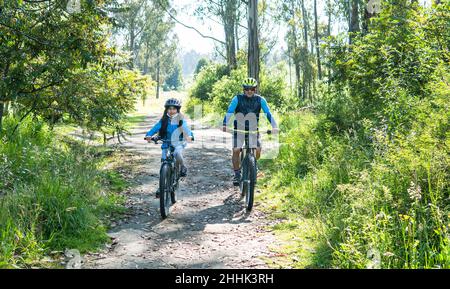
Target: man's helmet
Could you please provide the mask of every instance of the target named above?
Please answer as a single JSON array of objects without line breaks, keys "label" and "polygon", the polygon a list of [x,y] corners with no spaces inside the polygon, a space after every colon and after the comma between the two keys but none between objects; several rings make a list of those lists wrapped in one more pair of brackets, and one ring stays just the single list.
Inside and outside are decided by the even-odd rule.
[{"label": "man's helmet", "polygon": [[164,107],[165,105],[165,108],[171,107],[172,106],[177,108],[181,108],[182,105],[180,100],[179,100],[175,98],[171,98],[166,101]]},{"label": "man's helmet", "polygon": [[256,79],[252,78],[248,78],[244,80],[243,85],[244,89],[249,88],[256,88],[258,85],[258,83]]}]

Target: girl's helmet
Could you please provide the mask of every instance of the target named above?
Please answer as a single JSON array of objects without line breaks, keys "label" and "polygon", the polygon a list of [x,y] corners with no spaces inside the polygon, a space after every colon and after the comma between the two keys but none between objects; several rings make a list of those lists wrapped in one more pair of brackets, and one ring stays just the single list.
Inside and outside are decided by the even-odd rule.
[{"label": "girl's helmet", "polygon": [[171,98],[166,101],[164,106],[166,107],[164,108],[167,108],[171,106],[178,108],[181,108],[182,105],[180,100],[179,100],[175,98]]},{"label": "girl's helmet", "polygon": [[247,78],[243,81],[243,85],[244,89],[247,88],[256,88],[258,85],[258,83],[256,79],[252,78]]}]

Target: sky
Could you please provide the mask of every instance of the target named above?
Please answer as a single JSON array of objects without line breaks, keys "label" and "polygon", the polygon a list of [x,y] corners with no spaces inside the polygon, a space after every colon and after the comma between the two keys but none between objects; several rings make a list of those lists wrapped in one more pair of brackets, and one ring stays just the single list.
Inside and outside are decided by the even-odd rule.
[{"label": "sky", "polygon": [[[193,26],[205,35],[209,35],[222,40],[224,36],[223,28],[218,24],[210,20],[203,22],[193,15],[194,6],[198,4],[198,0],[174,0],[174,7],[177,11],[177,15],[176,18],[181,22],[190,26]],[[176,23],[174,31],[178,36],[179,40],[179,47],[186,52],[192,50],[194,50],[202,54],[208,54],[214,52],[214,40],[203,38],[195,30],[184,27],[180,24]]]},{"label": "sky", "polygon": [[[173,5],[177,12],[176,18],[181,22],[190,26],[193,26],[205,35],[209,35],[219,39],[224,39],[223,27],[219,24],[209,19],[202,21],[193,14],[195,8],[198,4],[199,0],[173,0]],[[179,41],[179,47],[185,52],[192,50],[194,50],[202,54],[209,54],[214,52],[214,40],[203,38],[197,32],[192,29],[187,28],[177,22],[174,31],[178,35]],[[286,27],[280,27],[274,30],[278,33],[279,40],[276,48],[280,49],[285,46],[285,35]],[[318,0],[318,10],[321,21],[326,22],[324,10],[324,0]]]},{"label": "sky", "polygon": [[[203,22],[193,15],[195,8],[201,0],[173,0],[172,2],[177,12],[177,19],[183,23],[187,24],[196,28],[204,34],[213,36],[219,39],[224,39],[224,34],[222,26],[210,20],[206,20]],[[185,52],[192,50],[194,50],[202,54],[209,54],[214,52],[214,40],[203,38],[196,32],[177,23],[175,27],[175,32],[178,36],[179,40],[179,47]],[[326,0],[318,0],[317,3],[320,22],[326,23],[327,19],[325,13]],[[279,40],[277,49],[279,49],[285,45],[285,40],[284,38],[286,29],[282,26],[278,33]],[[339,30],[345,29],[345,23],[339,23],[334,22],[333,25],[332,34],[337,34]],[[429,6],[432,0],[418,0],[422,5]],[[307,0],[307,4],[313,2]],[[274,0],[265,0],[271,2]]]},{"label": "sky", "polygon": [[[219,39],[224,39],[223,27],[219,24],[211,20],[202,21],[195,16],[194,13],[195,8],[201,0],[172,0],[173,7],[177,10],[177,14],[176,18],[181,22],[194,27],[204,34],[212,36]],[[177,34],[179,41],[180,54],[193,50],[201,54],[212,54],[214,51],[214,40],[203,38],[195,31],[185,27],[180,24],[176,23],[174,31]],[[286,27],[281,27],[275,30],[278,34],[279,41],[275,49],[279,49],[285,47],[285,37]],[[318,5],[319,21],[323,23],[327,22],[324,6],[326,2],[325,0],[317,0]],[[341,25],[336,24],[338,23],[333,23],[332,34],[336,34],[339,29],[346,29]],[[429,6],[432,0],[418,0],[422,5]],[[265,0],[271,2],[275,0]]]}]

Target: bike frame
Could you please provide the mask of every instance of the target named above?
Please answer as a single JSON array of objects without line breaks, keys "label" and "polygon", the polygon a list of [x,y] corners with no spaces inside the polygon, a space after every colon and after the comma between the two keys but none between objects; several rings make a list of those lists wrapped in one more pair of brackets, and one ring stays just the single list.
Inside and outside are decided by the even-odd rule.
[{"label": "bike frame", "polygon": [[[247,211],[251,211],[253,205],[255,188],[257,180],[257,172],[256,147],[250,147],[250,135],[253,134],[259,135],[259,130],[253,131],[246,131],[236,130],[237,132],[241,132],[245,134],[244,145],[241,149],[240,161],[240,169],[242,173],[242,177],[240,182],[240,186],[241,194],[245,199],[246,207]],[[271,134],[273,132],[268,129],[267,134]]]},{"label": "bike frame", "polygon": [[242,170],[245,159],[248,155],[251,155],[256,156],[256,148],[250,147],[249,140],[249,135],[258,133],[260,132],[248,132],[244,131],[245,134],[244,145],[241,149],[240,162],[240,169]]},{"label": "bike frame", "polygon": [[[165,218],[168,216],[170,206],[176,202],[176,197],[175,193],[178,188],[179,180],[179,165],[176,161],[174,155],[175,147],[170,144],[167,150],[166,157],[161,161],[160,174],[160,208],[162,217]],[[161,180],[165,180],[164,190],[161,189]],[[171,142],[162,140],[163,144],[165,143],[169,143]],[[153,140],[157,144],[160,139]]]},{"label": "bike frame", "polygon": [[[254,164],[253,168],[256,169],[256,158],[255,154],[256,148],[250,147],[249,139],[251,132],[245,132],[244,146],[241,150],[241,154],[240,159],[241,161],[240,168],[242,172],[242,177],[240,182],[240,186],[241,196],[245,198],[245,203],[247,211],[249,211],[253,208],[254,191],[256,183],[256,171],[250,173],[250,159],[254,160]],[[251,178],[253,174],[254,178]]]},{"label": "bike frame", "polygon": [[170,165],[171,177],[171,193],[174,194],[174,193],[177,188],[179,177],[180,172],[179,171],[179,165],[176,161],[174,155],[175,147],[171,145],[169,145],[169,146],[165,160],[162,160],[161,167],[166,164]]}]

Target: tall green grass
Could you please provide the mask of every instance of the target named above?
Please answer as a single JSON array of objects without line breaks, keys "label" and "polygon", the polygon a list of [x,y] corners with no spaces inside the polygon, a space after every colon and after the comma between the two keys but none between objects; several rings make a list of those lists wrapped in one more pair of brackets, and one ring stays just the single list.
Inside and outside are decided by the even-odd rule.
[{"label": "tall green grass", "polygon": [[[40,122],[29,120],[21,125],[17,133],[13,136],[3,135],[0,146],[0,267],[53,266],[44,264],[42,260],[52,251],[64,250],[65,248],[78,249],[83,252],[95,249],[109,240],[106,231],[107,222],[103,220],[104,216],[122,211],[121,198],[109,193],[109,188],[121,182],[117,181],[111,184],[111,173],[101,170],[99,163],[102,153],[102,148],[89,148],[73,141],[67,142],[64,136],[56,135]],[[10,131],[15,124],[15,119],[6,119],[5,123],[6,131]]]},{"label": "tall green grass", "polygon": [[[285,143],[277,160],[273,163],[265,162],[264,167],[271,172],[265,180],[266,186],[261,199],[272,199],[273,206],[269,207],[277,217],[285,218],[285,224],[295,224],[287,230],[278,224],[277,231],[288,232],[298,238],[317,233],[313,253],[304,255],[304,247],[299,243],[297,254],[308,259],[300,261],[303,267],[364,268],[450,268],[450,196],[449,191],[450,165],[450,121],[448,93],[442,86],[435,86],[433,98],[419,100],[411,109],[416,118],[407,130],[400,129],[391,135],[366,123],[368,129],[337,131],[334,123],[323,116],[305,112],[288,115],[283,120],[281,142]],[[301,220],[314,220],[318,225],[309,227],[310,233],[305,233]]]}]

